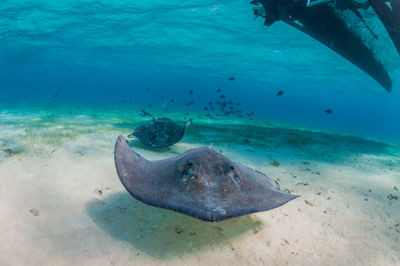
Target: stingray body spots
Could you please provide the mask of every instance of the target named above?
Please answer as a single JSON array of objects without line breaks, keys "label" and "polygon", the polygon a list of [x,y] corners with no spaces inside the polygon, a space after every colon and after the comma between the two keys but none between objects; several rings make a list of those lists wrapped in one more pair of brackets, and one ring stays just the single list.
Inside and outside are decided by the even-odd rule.
[{"label": "stingray body spots", "polygon": [[280,206],[297,197],[280,190],[279,185],[262,173],[252,169],[240,163],[233,162],[213,149],[206,147],[192,149],[178,156],[163,160],[151,161],[145,159],[131,149],[121,135],[117,141],[115,149],[115,162],[119,178],[130,194],[138,200],[150,205],[175,211],[206,221],[219,221],[252,213],[269,210]]}]

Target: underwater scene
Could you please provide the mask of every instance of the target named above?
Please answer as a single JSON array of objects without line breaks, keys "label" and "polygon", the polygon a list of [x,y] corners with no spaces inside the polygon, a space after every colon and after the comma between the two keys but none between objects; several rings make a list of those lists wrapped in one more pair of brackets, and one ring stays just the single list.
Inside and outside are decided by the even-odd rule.
[{"label": "underwater scene", "polygon": [[263,0],[243,1],[187,0],[67,0],[1,0],[0,6],[0,261],[1,265],[400,265],[400,0]]}]

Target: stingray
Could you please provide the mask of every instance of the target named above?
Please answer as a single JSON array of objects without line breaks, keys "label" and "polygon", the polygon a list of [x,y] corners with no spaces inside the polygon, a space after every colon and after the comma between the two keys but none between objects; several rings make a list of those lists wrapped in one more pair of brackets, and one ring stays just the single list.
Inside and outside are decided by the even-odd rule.
[{"label": "stingray", "polygon": [[141,111],[146,115],[151,116],[153,120],[147,123],[136,128],[132,134],[127,137],[136,137],[139,141],[145,145],[150,147],[157,148],[169,147],[178,142],[183,138],[186,127],[191,124],[191,120],[184,123],[180,123],[168,118],[157,118],[148,112],[144,110]]},{"label": "stingray", "polygon": [[123,185],[133,197],[149,205],[171,210],[197,218],[204,221],[214,222],[249,214],[277,208],[298,197],[280,190],[279,184],[258,171],[252,169],[240,163],[233,162],[210,147],[202,147],[189,150],[182,154],[165,160],[151,161],[145,159],[130,148],[124,138],[120,136],[117,141],[115,148],[115,162],[118,175]]}]

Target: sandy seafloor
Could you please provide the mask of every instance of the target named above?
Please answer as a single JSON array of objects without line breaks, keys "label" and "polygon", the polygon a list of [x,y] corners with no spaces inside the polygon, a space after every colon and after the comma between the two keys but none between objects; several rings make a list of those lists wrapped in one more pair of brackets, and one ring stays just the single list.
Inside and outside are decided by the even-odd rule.
[{"label": "sandy seafloor", "polygon": [[148,149],[133,139],[131,143],[132,147],[146,158],[154,160],[174,156],[191,148],[211,144],[229,158],[261,171],[279,182],[282,188],[302,196],[279,208],[218,223],[207,223],[170,211],[148,206],[132,198],[120,183],[114,166],[113,149],[117,136],[130,134],[135,125],[146,120],[135,112],[67,111],[19,110],[2,111],[0,117],[0,265],[400,265],[400,198],[400,147],[357,137],[276,127],[261,127],[262,123],[255,122],[251,125],[239,121],[232,125],[228,120],[208,121],[195,119],[181,143],[159,151]]}]

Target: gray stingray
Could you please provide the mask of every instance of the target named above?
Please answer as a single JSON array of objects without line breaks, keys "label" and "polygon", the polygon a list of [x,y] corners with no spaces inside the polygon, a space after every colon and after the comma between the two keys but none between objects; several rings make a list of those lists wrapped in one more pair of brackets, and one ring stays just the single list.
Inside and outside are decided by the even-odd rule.
[{"label": "gray stingray", "polygon": [[133,197],[145,203],[150,205],[175,211],[206,221],[213,222],[276,208],[298,197],[280,190],[279,184],[258,171],[252,169],[240,163],[235,163],[209,147],[195,148],[173,158],[156,161],[149,161],[133,151],[121,135],[117,141],[115,148],[115,162],[118,175],[123,185]]},{"label": "gray stingray", "polygon": [[159,148],[168,147],[180,141],[183,137],[185,132],[186,126],[191,125],[191,120],[184,123],[180,123],[168,118],[157,118],[152,115],[146,111],[142,110],[143,113],[152,117],[154,119],[147,123],[136,128],[132,134],[127,137],[131,137],[135,136],[141,142],[145,145],[155,148]]}]

